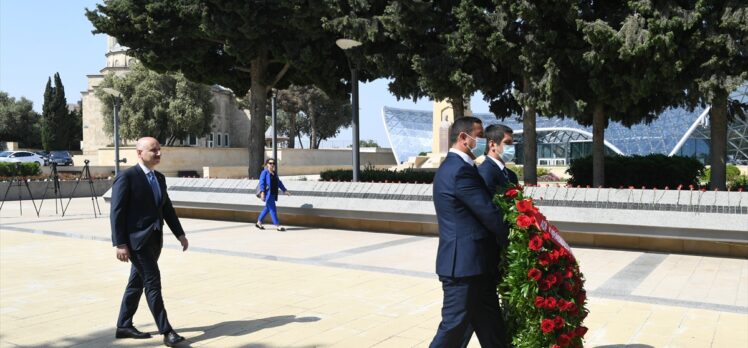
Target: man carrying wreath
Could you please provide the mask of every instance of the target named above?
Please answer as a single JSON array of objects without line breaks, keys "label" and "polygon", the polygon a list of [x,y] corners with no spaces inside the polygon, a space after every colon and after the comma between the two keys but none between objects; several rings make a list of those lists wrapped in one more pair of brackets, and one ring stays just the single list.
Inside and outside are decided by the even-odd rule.
[{"label": "man carrying wreath", "polygon": [[474,162],[475,155],[485,153],[482,123],[477,117],[464,117],[456,120],[450,131],[450,141],[454,144],[436,174],[433,185],[433,195],[439,230],[439,243],[436,262],[436,272],[442,284],[444,295],[441,323],[430,347],[461,347],[470,326],[474,329],[482,347],[506,347],[503,326],[495,283],[500,246],[497,241],[506,241],[508,232],[504,223],[502,211],[494,204]]}]

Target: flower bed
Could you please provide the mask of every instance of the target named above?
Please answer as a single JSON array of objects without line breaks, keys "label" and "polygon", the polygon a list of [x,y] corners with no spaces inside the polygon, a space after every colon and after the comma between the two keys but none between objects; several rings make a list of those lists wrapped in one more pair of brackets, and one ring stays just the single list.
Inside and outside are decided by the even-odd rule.
[{"label": "flower bed", "polygon": [[494,201],[503,211],[510,228],[508,247],[502,258],[500,266],[503,278],[498,287],[505,322],[514,347],[521,348],[553,347],[583,347],[583,338],[588,329],[581,324],[588,313],[585,307],[586,295],[584,288],[584,278],[570,249],[560,236],[556,227],[550,224],[534,205],[530,198],[524,198],[522,187],[509,187],[504,193],[495,195]]}]

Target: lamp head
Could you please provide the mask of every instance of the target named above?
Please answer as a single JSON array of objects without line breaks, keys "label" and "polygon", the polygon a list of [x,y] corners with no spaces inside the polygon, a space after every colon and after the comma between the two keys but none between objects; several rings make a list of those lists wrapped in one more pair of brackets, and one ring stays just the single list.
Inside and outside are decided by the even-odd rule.
[{"label": "lamp head", "polygon": [[121,98],[121,93],[113,88],[105,87],[100,89],[104,92],[116,98]]},{"label": "lamp head", "polygon": [[346,50],[362,45],[362,43],[356,40],[350,39],[343,38],[336,40],[336,45],[341,48],[341,49]]}]

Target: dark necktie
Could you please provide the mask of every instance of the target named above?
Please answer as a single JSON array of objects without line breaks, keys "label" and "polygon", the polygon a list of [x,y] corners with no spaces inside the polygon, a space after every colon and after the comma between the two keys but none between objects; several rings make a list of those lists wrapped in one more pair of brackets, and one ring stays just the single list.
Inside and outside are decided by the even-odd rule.
[{"label": "dark necktie", "polygon": [[147,176],[149,183],[153,192],[154,198],[155,198],[155,202],[157,206],[160,204],[161,198],[161,194],[159,185],[157,180],[153,171],[150,171]]}]

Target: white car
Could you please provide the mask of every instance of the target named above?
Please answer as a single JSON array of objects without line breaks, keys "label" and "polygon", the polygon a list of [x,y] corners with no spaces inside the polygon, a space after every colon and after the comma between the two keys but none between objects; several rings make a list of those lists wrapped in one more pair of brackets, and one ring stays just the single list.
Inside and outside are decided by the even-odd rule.
[{"label": "white car", "polygon": [[27,151],[4,151],[0,153],[0,162],[13,163],[31,163],[35,162],[39,164],[40,168],[45,162],[43,158],[37,154]]}]

